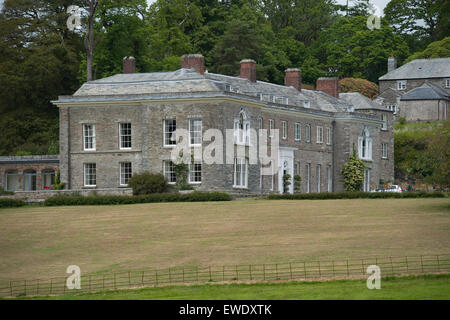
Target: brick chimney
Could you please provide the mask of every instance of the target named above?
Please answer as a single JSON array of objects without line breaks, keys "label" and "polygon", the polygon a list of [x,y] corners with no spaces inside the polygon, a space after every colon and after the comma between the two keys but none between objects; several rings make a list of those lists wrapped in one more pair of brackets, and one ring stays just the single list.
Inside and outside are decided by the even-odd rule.
[{"label": "brick chimney", "polygon": [[339,83],[339,79],[336,77],[322,77],[318,79],[317,78],[316,86],[316,90],[318,91],[322,91],[328,94],[337,98],[339,98],[340,88]]},{"label": "brick chimney", "polygon": [[388,73],[396,69],[397,67],[397,61],[395,57],[393,56],[395,55],[391,55],[388,59]]},{"label": "brick chimney", "polygon": [[181,57],[181,68],[188,69],[192,69],[192,68],[197,72],[203,75],[205,71],[204,63],[204,59],[203,55],[199,54],[186,54]]},{"label": "brick chimney", "polygon": [[252,82],[256,82],[256,62],[253,60],[249,59],[245,59],[240,62],[240,78],[244,78],[249,80]]},{"label": "brick chimney", "polygon": [[124,74],[128,74],[135,73],[136,71],[136,61],[134,57],[130,56],[127,56],[123,58],[123,72]]},{"label": "brick chimney", "polygon": [[297,68],[290,68],[285,71],[285,86],[291,86],[295,88],[299,91],[301,91],[302,83],[302,79],[301,70]]}]

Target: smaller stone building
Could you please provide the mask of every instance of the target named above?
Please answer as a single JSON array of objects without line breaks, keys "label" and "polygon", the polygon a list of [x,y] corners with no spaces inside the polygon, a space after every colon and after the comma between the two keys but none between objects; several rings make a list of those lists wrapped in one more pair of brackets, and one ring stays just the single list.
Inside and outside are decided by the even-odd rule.
[{"label": "smaller stone building", "polygon": [[422,59],[416,59],[397,68],[397,63],[394,57],[388,58],[388,73],[379,78],[379,94],[375,101],[390,110],[394,111],[394,115],[395,119],[404,118],[408,121],[438,121],[447,119],[449,101],[450,85],[450,58]]},{"label": "smaller stone building", "polygon": [[6,157],[0,157],[0,187],[8,191],[37,191],[50,189],[54,183],[56,174],[59,167],[59,156],[10,156]]}]

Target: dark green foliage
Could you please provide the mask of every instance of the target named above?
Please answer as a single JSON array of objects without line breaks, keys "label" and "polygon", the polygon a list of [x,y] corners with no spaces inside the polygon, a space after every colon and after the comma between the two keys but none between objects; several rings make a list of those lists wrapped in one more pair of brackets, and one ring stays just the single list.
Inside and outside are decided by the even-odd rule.
[{"label": "dark green foliage", "polygon": [[371,199],[394,198],[441,198],[448,197],[448,194],[441,192],[405,192],[401,193],[389,192],[341,192],[337,193],[325,193],[281,194],[272,194],[267,197],[267,199],[272,200],[315,200],[338,199],[353,199],[364,198]]},{"label": "dark green foliage", "polygon": [[289,187],[291,184],[291,175],[289,174],[284,174],[282,178],[283,180],[283,187],[284,193],[287,193],[289,189]]},{"label": "dark green foliage", "polygon": [[27,204],[23,201],[14,199],[4,198],[0,198],[0,208],[18,207],[24,206]]},{"label": "dark green foliage", "polygon": [[0,195],[13,195],[14,193],[15,192],[5,191],[3,187],[0,186]]},{"label": "dark green foliage", "polygon": [[64,189],[66,184],[65,182],[61,182],[60,175],[60,171],[58,168],[58,170],[55,177],[55,181],[53,186],[52,189],[56,190],[60,190]]},{"label": "dark green foliage", "polygon": [[156,193],[162,193],[168,191],[168,184],[166,179],[163,174],[158,173],[154,173],[144,172],[145,173],[136,174],[132,176],[128,183],[133,190],[133,195],[146,195]]},{"label": "dark green foliage", "polygon": [[364,173],[365,165],[364,161],[358,158],[355,148],[348,162],[344,164],[344,167],[342,171],[342,175],[344,176],[344,183],[346,191],[360,191],[364,180]]},{"label": "dark green foliage", "polygon": [[90,205],[119,205],[143,203],[170,202],[192,202],[215,201],[231,201],[231,196],[226,193],[216,192],[193,192],[188,194],[168,193],[164,194],[158,193],[146,195],[132,196],[92,196],[86,197],[78,195],[72,196],[63,195],[51,197],[44,202],[44,206],[67,206]]},{"label": "dark green foliage", "polygon": [[301,189],[301,176],[299,175],[294,175],[294,192],[296,193],[300,193]]}]

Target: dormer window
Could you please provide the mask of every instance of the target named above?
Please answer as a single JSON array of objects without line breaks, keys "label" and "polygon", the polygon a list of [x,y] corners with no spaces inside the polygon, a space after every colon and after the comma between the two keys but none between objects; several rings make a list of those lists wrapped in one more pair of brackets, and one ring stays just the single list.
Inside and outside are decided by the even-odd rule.
[{"label": "dormer window", "polygon": [[397,82],[397,90],[406,90],[406,85],[407,81],[405,80],[400,80],[398,81]]}]

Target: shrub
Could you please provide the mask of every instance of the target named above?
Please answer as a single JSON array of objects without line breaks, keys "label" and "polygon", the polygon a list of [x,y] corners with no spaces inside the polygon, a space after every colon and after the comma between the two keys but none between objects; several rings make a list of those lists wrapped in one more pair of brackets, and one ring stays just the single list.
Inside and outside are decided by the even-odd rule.
[{"label": "shrub", "polygon": [[272,200],[313,200],[336,199],[354,199],[359,198],[361,199],[366,198],[370,199],[393,198],[443,198],[449,196],[445,193],[441,192],[406,192],[402,193],[388,192],[345,192],[323,193],[292,194],[272,194],[267,197],[267,199]]},{"label": "shrub", "polygon": [[133,195],[146,195],[156,193],[162,193],[168,191],[168,182],[162,174],[158,173],[154,173],[144,172],[145,173],[136,174],[132,176],[128,182],[129,186],[133,189]]},{"label": "shrub", "polygon": [[294,192],[296,193],[300,193],[301,189],[301,176],[299,175],[294,175]]},{"label": "shrub", "polygon": [[342,174],[344,178],[345,191],[357,191],[361,189],[364,179],[364,173],[365,165],[364,161],[358,158],[357,154],[355,149],[353,149],[353,153],[350,157],[349,161],[344,164],[344,168],[342,170]]},{"label": "shrub", "polygon": [[15,199],[4,198],[0,198],[0,208],[17,207],[25,206],[26,204],[24,201]]},{"label": "shrub", "polygon": [[86,197],[78,195],[71,196],[65,195],[58,195],[47,199],[44,203],[45,206],[65,206],[88,205],[118,205],[144,203],[167,202],[191,202],[214,201],[231,201],[231,196],[226,193],[216,192],[194,192],[189,194],[167,193],[163,194],[159,193],[135,196],[90,196]]},{"label": "shrub", "polygon": [[0,195],[13,195],[14,193],[15,192],[6,191],[2,188],[4,187],[0,187]]},{"label": "shrub", "polygon": [[55,177],[55,181],[52,187],[55,190],[62,190],[64,189],[66,184],[65,182],[61,182],[60,177],[60,171],[58,168],[58,170]]},{"label": "shrub", "polygon": [[282,178],[283,180],[283,187],[284,193],[287,193],[289,191],[289,187],[291,184],[291,180],[290,182],[291,176],[290,174],[284,174]]}]

